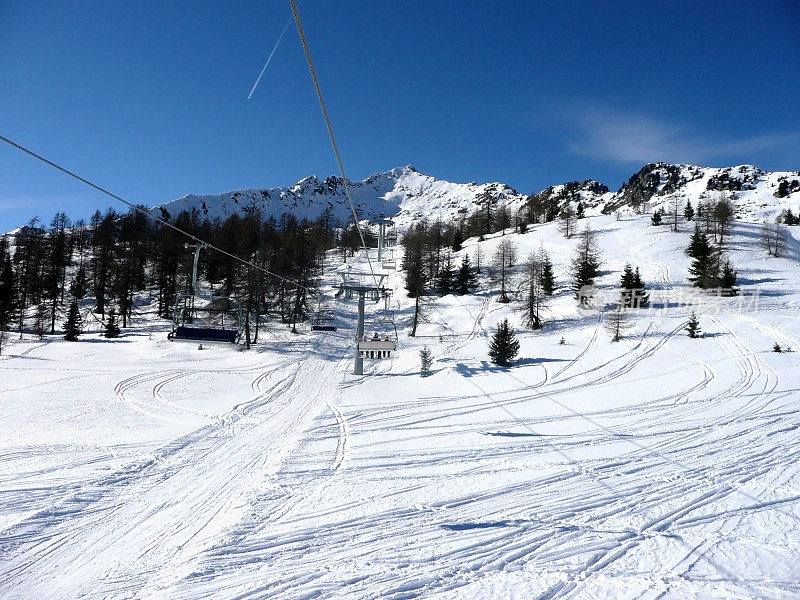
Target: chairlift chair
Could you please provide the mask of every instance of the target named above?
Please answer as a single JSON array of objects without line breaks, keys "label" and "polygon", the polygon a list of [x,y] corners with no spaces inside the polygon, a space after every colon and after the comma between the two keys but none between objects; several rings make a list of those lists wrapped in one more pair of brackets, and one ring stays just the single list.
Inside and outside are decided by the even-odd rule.
[{"label": "chairlift chair", "polygon": [[225,296],[215,296],[212,292],[200,288],[197,282],[197,274],[199,254],[205,244],[196,244],[195,249],[192,283],[193,293],[182,294],[177,298],[173,314],[173,329],[167,336],[170,341],[227,345],[239,343],[242,335],[244,321],[241,304],[233,298]]},{"label": "chairlift chair", "polygon": [[[358,352],[362,358],[373,359],[377,359],[390,358],[397,348],[398,335],[393,312],[388,310],[390,294],[386,293],[384,295],[386,303],[384,310],[373,319],[373,326],[376,331],[371,337],[366,335],[360,339],[357,343]],[[382,335],[376,332],[381,329],[389,331]],[[387,329],[390,324],[391,329]]]},{"label": "chairlift chair", "polygon": [[316,313],[312,321],[311,328],[312,331],[325,331],[329,332],[338,330],[335,323],[335,318],[331,312],[327,310],[323,310],[320,302]]}]

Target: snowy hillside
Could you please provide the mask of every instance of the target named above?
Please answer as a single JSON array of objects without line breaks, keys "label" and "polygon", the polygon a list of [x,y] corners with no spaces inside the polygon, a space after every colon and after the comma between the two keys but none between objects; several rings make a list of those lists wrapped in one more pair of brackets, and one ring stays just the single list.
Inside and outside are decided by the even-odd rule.
[{"label": "snowy hillside", "polygon": [[629,209],[647,202],[651,208],[667,207],[672,199],[676,197],[696,203],[707,199],[714,199],[722,193],[728,194],[737,207],[737,215],[746,220],[762,221],[766,219],[772,220],[784,210],[791,208],[795,213],[800,205],[800,172],[767,172],[749,165],[720,168],[711,168],[680,164],[655,163],[647,165],[629,179],[615,195],[606,201],[603,212],[608,213],[621,208]]},{"label": "snowy hillside", "polygon": [[[447,600],[485,598],[596,599],[792,599],[800,597],[800,360],[798,352],[771,352],[774,343],[800,350],[799,240],[791,237],[785,258],[768,258],[760,246],[758,224],[736,222],[726,248],[740,272],[741,297],[695,296],[686,284],[689,226],[673,233],[640,215],[601,215],[582,220],[596,231],[602,263],[598,285],[612,295],[625,262],[638,266],[652,292],[651,307],[633,315],[633,328],[619,343],[611,343],[598,314],[579,311],[568,288],[567,270],[578,240],[563,238],[555,223],[531,226],[525,235],[508,232],[467,240],[455,259],[483,254],[483,265],[506,240],[515,244],[521,258],[543,246],[553,259],[559,286],[544,310],[545,329],[533,332],[523,328],[518,295],[501,305],[484,269],[476,294],[432,299],[416,338],[408,337],[414,302],[404,294],[403,272],[387,271],[400,347],[392,359],[367,361],[365,377],[352,375],[355,303],[333,297],[338,273],[347,269],[333,253],[326,268],[327,302],[337,319],[337,332],[292,334],[274,322],[252,352],[171,343],[147,302],[140,306],[138,326],[109,341],[94,332],[75,344],[57,338],[13,340],[0,359],[0,490],[0,598],[371,598]],[[517,328],[522,348],[515,367],[503,370],[488,363],[487,343],[493,327],[505,317]],[[698,310],[703,337],[692,340],[684,332],[689,308]],[[431,377],[419,377],[419,349],[430,348],[435,358]],[[368,303],[368,333],[393,329],[377,321],[382,304]],[[437,184],[409,170],[397,179],[433,190]],[[386,201],[400,207],[402,191],[381,177]],[[778,178],[759,174],[755,192]],[[366,269],[363,253],[354,268]]]},{"label": "snowy hillside", "polygon": [[[800,213],[800,172],[767,172],[750,165],[720,168],[655,163],[646,165],[614,193],[605,184],[590,180],[568,182],[548,187],[537,194],[537,201],[545,205],[554,204],[556,212],[570,202],[574,207],[581,202],[587,215],[609,214],[618,210],[632,212],[646,203],[651,209],[666,206],[676,196],[696,203],[724,192],[729,193],[738,207],[737,216],[749,220],[772,219],[787,208]],[[513,214],[526,204],[527,197],[502,183],[451,183],[420,173],[412,165],[375,174],[360,182],[351,182],[351,190],[360,218],[373,218],[380,214],[394,216],[399,229],[403,230],[416,219],[425,218],[456,222],[490,201],[495,208],[504,204]],[[225,219],[232,214],[258,210],[264,219],[290,212],[301,218],[315,219],[329,209],[333,218],[343,223],[352,217],[341,178],[332,176],[324,180],[311,176],[292,186],[267,189],[248,189],[213,195],[189,195],[152,209],[153,214],[174,219],[181,211],[196,210],[201,217]]]},{"label": "snowy hillside", "polygon": [[[456,220],[490,201],[494,207],[503,204],[514,211],[524,203],[525,197],[504,184],[498,183],[479,184],[475,182],[463,184],[439,180],[418,172],[412,165],[373,175],[362,181],[350,182],[351,193],[360,218],[373,218],[381,214],[394,217],[398,228],[402,230],[414,220],[424,216],[431,219]],[[197,210],[201,217],[226,219],[230,214],[258,210],[264,219],[272,216],[279,218],[283,213],[290,212],[301,218],[315,219],[330,209],[332,217],[342,223],[352,218],[342,179],[334,176],[321,180],[313,175],[292,186],[267,189],[245,189],[217,195],[190,195],[152,209],[154,214],[173,218],[183,211]]]}]

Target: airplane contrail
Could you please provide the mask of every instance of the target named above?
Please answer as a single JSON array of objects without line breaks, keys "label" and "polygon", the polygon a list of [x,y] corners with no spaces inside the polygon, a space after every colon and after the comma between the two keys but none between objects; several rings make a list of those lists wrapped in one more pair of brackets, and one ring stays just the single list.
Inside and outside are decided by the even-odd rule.
[{"label": "airplane contrail", "polygon": [[266,69],[270,63],[277,49],[289,26],[293,18],[290,17],[283,29],[272,50],[269,55],[267,60],[262,69],[249,94],[247,99],[249,100],[253,94],[261,79]]}]

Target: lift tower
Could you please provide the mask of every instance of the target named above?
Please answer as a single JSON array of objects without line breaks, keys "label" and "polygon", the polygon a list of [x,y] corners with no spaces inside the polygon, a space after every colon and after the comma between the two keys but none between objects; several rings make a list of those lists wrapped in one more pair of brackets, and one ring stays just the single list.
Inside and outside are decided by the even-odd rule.
[{"label": "lift tower", "polygon": [[395,224],[390,217],[386,217],[383,213],[378,216],[377,222],[379,227],[378,248],[378,253],[377,258],[378,262],[382,261],[383,250],[386,245],[386,228]]},{"label": "lift tower", "polygon": [[342,283],[340,287],[340,293],[344,292],[346,300],[358,295],[358,316],[355,342],[354,375],[363,375],[363,357],[362,352],[359,348],[359,343],[364,335],[365,302],[367,297],[374,300],[378,301],[385,290],[382,284],[387,275],[383,274],[361,273],[349,271],[341,274],[342,278]]}]

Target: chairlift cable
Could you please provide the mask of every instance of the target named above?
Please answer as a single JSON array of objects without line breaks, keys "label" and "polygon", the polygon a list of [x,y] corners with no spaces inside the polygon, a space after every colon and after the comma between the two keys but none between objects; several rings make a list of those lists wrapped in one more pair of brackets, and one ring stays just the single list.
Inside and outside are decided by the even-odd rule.
[{"label": "chairlift cable", "polygon": [[252,262],[211,244],[184,230],[152,214],[147,210],[127,200],[59,165],[23,146],[1,135],[0,140],[16,148],[50,166],[70,176],[110,197],[119,201],[147,217],[184,235],[196,242],[214,250],[237,261],[288,283],[298,288],[313,292],[313,289],[279,275]]},{"label": "chairlift cable", "polygon": [[344,183],[346,196],[348,200],[361,243],[364,249],[370,271],[377,288],[378,282],[372,264],[362,231],[360,227],[357,212],[352,197],[348,181],[331,123],[323,97],[300,17],[295,0],[290,0],[291,8],[312,79],[332,145],[333,149]]}]

